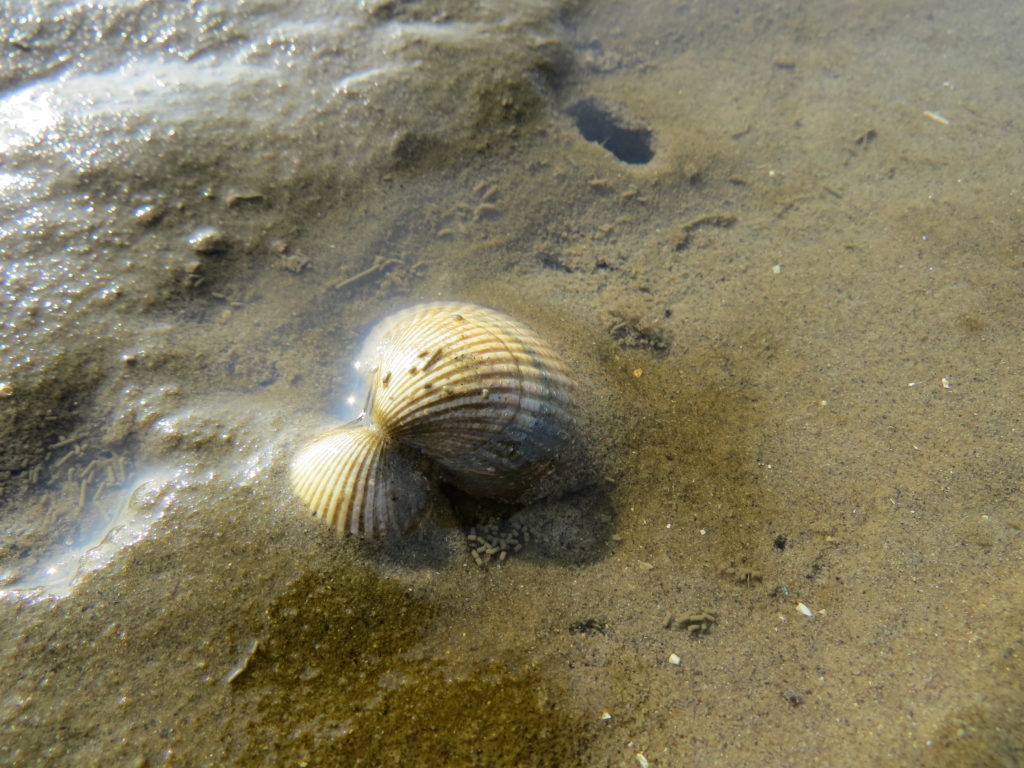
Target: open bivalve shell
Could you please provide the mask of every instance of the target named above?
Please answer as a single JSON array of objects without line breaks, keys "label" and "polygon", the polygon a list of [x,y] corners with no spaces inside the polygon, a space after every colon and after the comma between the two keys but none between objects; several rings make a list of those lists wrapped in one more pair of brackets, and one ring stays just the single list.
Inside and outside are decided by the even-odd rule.
[{"label": "open bivalve shell", "polygon": [[357,366],[369,383],[367,424],[340,426],[329,430],[300,450],[291,466],[293,491],[304,501],[312,515],[345,534],[368,536],[406,531],[415,524],[430,501],[430,485],[419,467],[431,459],[444,479],[469,494],[526,503],[559,488],[559,469],[573,468],[562,456],[573,434],[572,385],[565,362],[529,328],[498,311],[463,303],[435,303],[415,306],[386,318],[371,331]]},{"label": "open bivalve shell", "polygon": [[415,306],[387,318],[370,333],[360,362],[370,379],[370,420],[389,436],[417,449],[437,463],[451,483],[471,494],[512,500],[530,498],[540,481],[556,467],[560,451],[571,436],[572,383],[567,367],[554,350],[525,325],[502,313],[476,305],[445,302]]},{"label": "open bivalve shell", "polygon": [[311,515],[342,533],[369,537],[404,532],[413,526],[426,508],[429,501],[427,480],[419,470],[417,457],[385,436],[380,430],[372,426],[341,426],[328,431],[302,448],[291,464],[291,483],[294,491],[305,503]]}]

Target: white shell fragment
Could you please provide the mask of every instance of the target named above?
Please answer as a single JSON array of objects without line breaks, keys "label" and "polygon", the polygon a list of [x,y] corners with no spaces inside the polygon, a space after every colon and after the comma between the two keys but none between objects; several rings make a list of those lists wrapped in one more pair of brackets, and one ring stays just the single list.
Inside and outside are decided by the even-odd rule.
[{"label": "white shell fragment", "polygon": [[676,653],[671,653],[668,658],[669,663],[677,666],[681,666],[681,659]]},{"label": "white shell fragment", "polygon": [[803,603],[799,601],[796,605],[797,610],[802,614],[809,617],[813,617],[815,615],[813,610]]},{"label": "white shell fragment", "polygon": [[415,461],[374,427],[337,427],[306,445],[296,456],[291,466],[291,481],[294,492],[305,502],[311,515],[342,533],[369,536],[407,531],[428,505],[428,483],[415,465]]}]

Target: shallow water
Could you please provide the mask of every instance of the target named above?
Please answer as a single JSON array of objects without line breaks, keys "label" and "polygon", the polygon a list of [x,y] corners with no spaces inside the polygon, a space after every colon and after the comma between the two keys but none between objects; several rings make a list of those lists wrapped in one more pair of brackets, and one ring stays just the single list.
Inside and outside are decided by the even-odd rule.
[{"label": "shallow water", "polygon": [[[640,765],[721,765],[1010,765],[1024,753],[1021,432],[1020,98],[1015,76],[1023,14],[1016,5],[725,3],[389,3],[135,4],[4,7],[7,54],[0,117],[4,320],[0,349],[3,611],[0,760],[10,765]],[[303,518],[284,471],[295,448],[345,411],[365,330],[398,307],[440,298],[495,305],[534,326],[574,365],[592,477],[583,490],[516,510],[495,534],[521,541],[523,550],[481,567],[453,513],[485,523],[496,508],[450,494],[414,538],[371,544],[340,540]]]}]

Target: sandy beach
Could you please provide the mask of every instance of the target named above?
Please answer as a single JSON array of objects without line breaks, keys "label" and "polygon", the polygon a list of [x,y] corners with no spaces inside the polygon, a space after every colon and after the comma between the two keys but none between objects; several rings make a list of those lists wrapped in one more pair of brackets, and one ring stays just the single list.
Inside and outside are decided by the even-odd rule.
[{"label": "sandy beach", "polygon": [[[1022,7],[998,0],[974,6],[917,2],[470,3],[437,1],[245,7],[144,3],[5,15],[2,205],[4,332],[0,345],[0,763],[12,766],[651,766],[1012,766],[1024,763],[1024,494],[1022,487],[1024,288]],[[287,483],[294,451],[344,413],[343,399],[359,384],[352,363],[369,328],[398,309],[440,299],[495,307],[530,325],[566,359],[577,383],[578,440],[587,457],[576,488],[527,505],[504,505],[441,492],[415,535],[369,542],[340,537],[309,519]],[[500,538],[505,557],[477,548]]]}]

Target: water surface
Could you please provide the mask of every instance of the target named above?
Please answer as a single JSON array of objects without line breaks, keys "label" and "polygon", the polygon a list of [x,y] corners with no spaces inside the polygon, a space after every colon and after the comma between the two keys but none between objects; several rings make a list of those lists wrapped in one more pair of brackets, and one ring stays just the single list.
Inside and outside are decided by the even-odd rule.
[{"label": "water surface", "polygon": [[[1022,752],[1022,598],[1020,181],[1019,8],[1014,4],[836,3],[523,3],[7,4],[0,115],[3,327],[0,343],[2,758],[9,765],[640,765],[723,765],[1009,764]],[[369,545],[340,540],[306,520],[287,488],[286,465],[295,448],[344,411],[365,330],[406,304],[443,298],[497,306],[531,324],[570,360],[580,384],[580,429],[591,450],[594,476],[583,490],[504,513],[531,539],[503,562],[479,566],[450,506],[465,517],[496,512],[452,495],[416,538]]]}]

